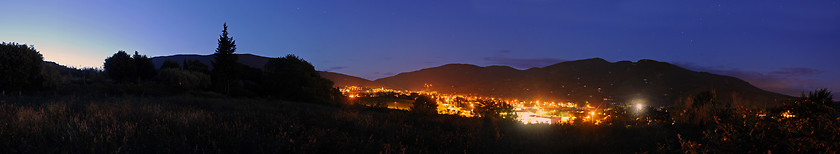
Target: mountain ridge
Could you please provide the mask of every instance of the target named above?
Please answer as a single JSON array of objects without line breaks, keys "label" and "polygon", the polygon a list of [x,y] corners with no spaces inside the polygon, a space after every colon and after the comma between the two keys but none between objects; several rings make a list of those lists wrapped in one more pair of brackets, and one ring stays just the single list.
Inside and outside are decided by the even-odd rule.
[{"label": "mountain ridge", "polygon": [[[738,105],[757,106],[776,106],[780,100],[791,98],[788,96],[763,90],[735,77],[712,74],[707,72],[698,72],[686,69],[669,63],[646,59],[635,62],[623,61],[612,63],[600,58],[591,58],[579,60],[563,62],[539,68],[531,68],[526,70],[506,69],[495,71],[488,71],[494,67],[490,67],[454,65],[443,65],[400,74],[375,80],[374,81],[396,88],[415,90],[437,91],[444,93],[453,93],[512,98],[544,100],[554,100],[576,102],[596,102],[600,103],[617,102],[628,102],[641,99],[656,105],[667,105],[679,102],[684,102],[695,94],[704,91],[715,91],[723,102],[734,102]],[[445,77],[450,81],[439,81]]]},{"label": "mountain ridge", "polygon": [[[635,62],[629,61],[608,62],[600,57],[562,62],[543,67],[537,67],[521,70],[508,66],[493,65],[489,66],[480,66],[472,64],[455,63],[406,72],[374,80],[333,72],[319,71],[321,76],[331,80],[338,86],[386,87],[396,89],[437,91],[444,93],[452,93],[512,98],[597,103],[626,102],[641,99],[646,100],[653,105],[666,105],[685,101],[693,95],[702,91],[715,91],[721,100],[728,102],[743,102],[735,105],[766,106],[775,106],[779,101],[791,97],[758,88],[743,80],[733,77],[689,70],[673,64],[647,59],[639,60]],[[199,60],[211,67],[212,55],[177,54],[177,55],[152,57],[154,63],[157,68],[166,58],[180,63],[185,59]],[[239,62],[252,67],[261,69],[269,58],[251,54],[240,54]]]},{"label": "mountain ridge", "polygon": [[[387,86],[362,78],[339,73],[334,72],[322,71],[318,71],[321,76],[334,82],[334,86],[338,87],[351,86],[359,86],[379,88],[380,87],[387,87]],[[177,55],[151,57],[155,66],[155,68],[159,69],[163,62],[168,59],[179,64],[179,65],[183,66],[183,61],[187,59],[194,60],[198,60],[208,66],[208,69],[212,69],[211,61],[213,60],[213,55],[185,54],[176,54]],[[256,68],[262,70],[264,66],[270,58],[252,54],[236,54],[239,55],[238,62],[250,67]]]}]

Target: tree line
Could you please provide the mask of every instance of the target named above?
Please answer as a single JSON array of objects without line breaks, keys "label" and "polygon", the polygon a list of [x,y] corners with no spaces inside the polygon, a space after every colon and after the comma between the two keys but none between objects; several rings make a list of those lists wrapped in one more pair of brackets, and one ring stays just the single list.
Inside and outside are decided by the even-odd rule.
[{"label": "tree line", "polygon": [[[320,76],[312,64],[294,55],[272,58],[267,62],[263,68],[253,68],[237,62],[236,42],[230,35],[227,24],[225,23],[216,48],[211,65],[213,69],[208,69],[208,65],[196,60],[185,59],[180,66],[178,62],[166,60],[160,68],[155,68],[151,58],[136,51],[132,54],[120,50],[104,60],[103,70],[81,70],[69,68],[54,64],[44,65],[43,56],[32,46],[4,42],[0,44],[0,91],[0,95],[32,93],[50,91],[50,86],[54,89],[70,87],[80,84],[67,84],[70,77],[87,85],[89,76],[107,76],[106,81],[97,81],[107,93],[129,93],[140,90],[142,94],[198,91],[196,92],[211,92],[221,95],[237,97],[264,97],[295,101],[337,104],[344,99],[343,95],[333,86],[333,82]],[[97,75],[88,75],[78,72],[89,72]],[[77,89],[69,91],[82,92]]]}]

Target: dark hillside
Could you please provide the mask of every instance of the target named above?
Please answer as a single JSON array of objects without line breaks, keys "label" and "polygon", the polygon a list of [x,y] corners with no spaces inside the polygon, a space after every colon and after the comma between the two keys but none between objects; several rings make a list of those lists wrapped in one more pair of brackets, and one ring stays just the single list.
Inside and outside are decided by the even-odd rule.
[{"label": "dark hillside", "polygon": [[[184,54],[177,54],[179,55],[164,56],[152,57],[152,60],[156,68],[160,68],[164,61],[168,59],[171,61],[179,63],[179,65],[183,66],[183,61],[188,59],[191,60],[198,60],[206,65],[211,69],[212,69],[211,61],[214,59],[212,55],[206,55]],[[251,54],[238,54],[238,62],[250,67],[262,69],[267,62],[269,58],[255,55]]]},{"label": "dark hillside", "polygon": [[[325,78],[331,80],[335,83],[335,86],[346,86],[350,85],[370,87],[384,87],[384,85],[370,81],[366,79],[333,72],[327,72],[319,71],[320,75]],[[171,61],[176,62],[183,66],[183,61],[188,59],[191,60],[198,60],[207,65],[211,70],[212,68],[211,62],[213,59],[212,55],[173,55],[171,56],[167,56],[153,57],[152,60],[156,68],[160,68],[164,61],[168,59]],[[238,54],[238,62],[250,67],[259,69],[263,69],[265,65],[270,58],[251,54]]]},{"label": "dark hillside", "polygon": [[415,90],[430,90],[448,93],[473,94],[498,97],[597,103],[625,103],[636,100],[641,100],[653,105],[666,105],[681,101],[701,91],[715,91],[722,101],[734,102],[738,105],[744,105],[760,107],[779,105],[774,103],[791,97],[762,90],[738,78],[688,70],[668,63],[651,60],[641,60],[637,62],[623,61],[612,63],[599,58],[581,60],[564,62],[540,68],[534,68],[526,70],[518,70],[507,67],[500,67],[496,66],[484,67],[462,64],[451,64],[404,73],[376,80],[378,82],[396,88]]},{"label": "dark hillside", "polygon": [[438,67],[428,68],[413,72],[402,73],[389,77],[375,80],[375,82],[381,83],[392,87],[404,89],[417,90],[435,90],[449,92],[453,92],[457,89],[479,83],[491,81],[505,81],[515,79],[520,71],[510,67],[504,66],[498,66],[480,67],[475,65],[465,64],[449,64]]},{"label": "dark hillside", "polygon": [[328,79],[334,82],[334,86],[338,87],[353,86],[358,86],[372,88],[376,88],[385,87],[384,85],[379,83],[375,82],[362,78],[333,72],[319,71],[321,77]]}]

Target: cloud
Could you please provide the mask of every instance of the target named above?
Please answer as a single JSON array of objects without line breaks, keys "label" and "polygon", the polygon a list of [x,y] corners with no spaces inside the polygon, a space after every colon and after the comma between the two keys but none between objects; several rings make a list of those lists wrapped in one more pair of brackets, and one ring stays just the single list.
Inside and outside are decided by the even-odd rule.
[{"label": "cloud", "polygon": [[497,64],[509,66],[519,68],[523,68],[542,67],[554,64],[561,62],[568,61],[563,59],[549,58],[519,58],[497,57],[485,57],[484,60],[489,62],[493,64]]},{"label": "cloud", "polygon": [[333,67],[328,68],[324,71],[333,71],[348,68],[344,66],[335,66]]},{"label": "cloud", "polygon": [[823,72],[818,70],[807,68],[783,68],[778,71],[770,72],[770,74],[780,75],[789,76],[808,76],[818,74]]},{"label": "cloud", "polygon": [[808,68],[781,68],[775,71],[767,72],[746,71],[734,68],[730,68],[723,66],[714,66],[710,67],[706,66],[700,66],[693,63],[672,62],[676,65],[692,70],[736,77],[746,81],[762,89],[788,95],[797,96],[802,92],[812,90],[813,85],[818,85],[816,80],[809,78],[811,76],[822,73],[822,71]]}]

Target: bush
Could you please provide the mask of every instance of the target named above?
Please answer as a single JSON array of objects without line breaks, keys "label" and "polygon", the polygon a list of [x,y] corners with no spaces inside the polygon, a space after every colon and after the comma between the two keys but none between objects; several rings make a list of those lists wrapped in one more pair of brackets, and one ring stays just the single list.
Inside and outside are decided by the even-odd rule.
[{"label": "bush", "polygon": [[420,96],[415,99],[415,100],[411,109],[412,112],[418,114],[429,115],[433,115],[437,114],[437,102],[427,96]]},{"label": "bush", "polygon": [[185,70],[181,69],[169,68],[167,69],[162,69],[158,75],[157,78],[158,81],[166,85],[183,88],[188,90],[197,89],[205,89],[209,87],[211,83],[209,75],[203,73]]},{"label": "bush", "polygon": [[476,111],[480,117],[484,117],[496,120],[516,120],[516,115],[513,107],[509,104],[500,101],[488,100],[481,100],[478,104]]},{"label": "bush", "polygon": [[41,87],[41,82],[43,77],[41,74],[43,56],[36,50],[32,46],[22,45],[15,43],[4,43],[0,43],[0,94],[4,94],[7,92],[18,92],[35,90]]},{"label": "bush", "polygon": [[[683,129],[691,127],[676,127],[684,130],[679,130],[678,143],[672,143],[671,149],[675,149],[687,153],[773,153],[835,153],[840,147],[840,125],[837,121],[837,116],[833,115],[834,109],[826,105],[832,98],[831,93],[823,89],[813,92],[798,99],[788,102],[783,106],[766,110],[757,110],[741,107],[731,110],[717,110],[727,114],[718,114],[702,127],[699,137],[692,137],[693,132]],[[676,119],[679,125],[679,120],[687,119]]]},{"label": "bush", "polygon": [[109,76],[112,79],[118,82],[122,82],[134,80],[132,79],[136,77],[136,65],[133,59],[124,51],[119,51],[112,56],[105,59],[104,67],[105,71]]},{"label": "bush", "polygon": [[293,55],[287,55],[286,57],[280,58],[271,58],[265,65],[262,81],[269,96],[296,101],[303,101],[324,103],[333,104],[338,104],[344,96],[333,87],[333,82],[320,76],[319,74],[310,63]]},{"label": "bush", "polygon": [[54,89],[61,85],[64,85],[70,83],[72,79],[68,68],[64,67],[52,62],[46,62],[42,64],[41,74],[44,78],[43,85],[45,88]]}]

